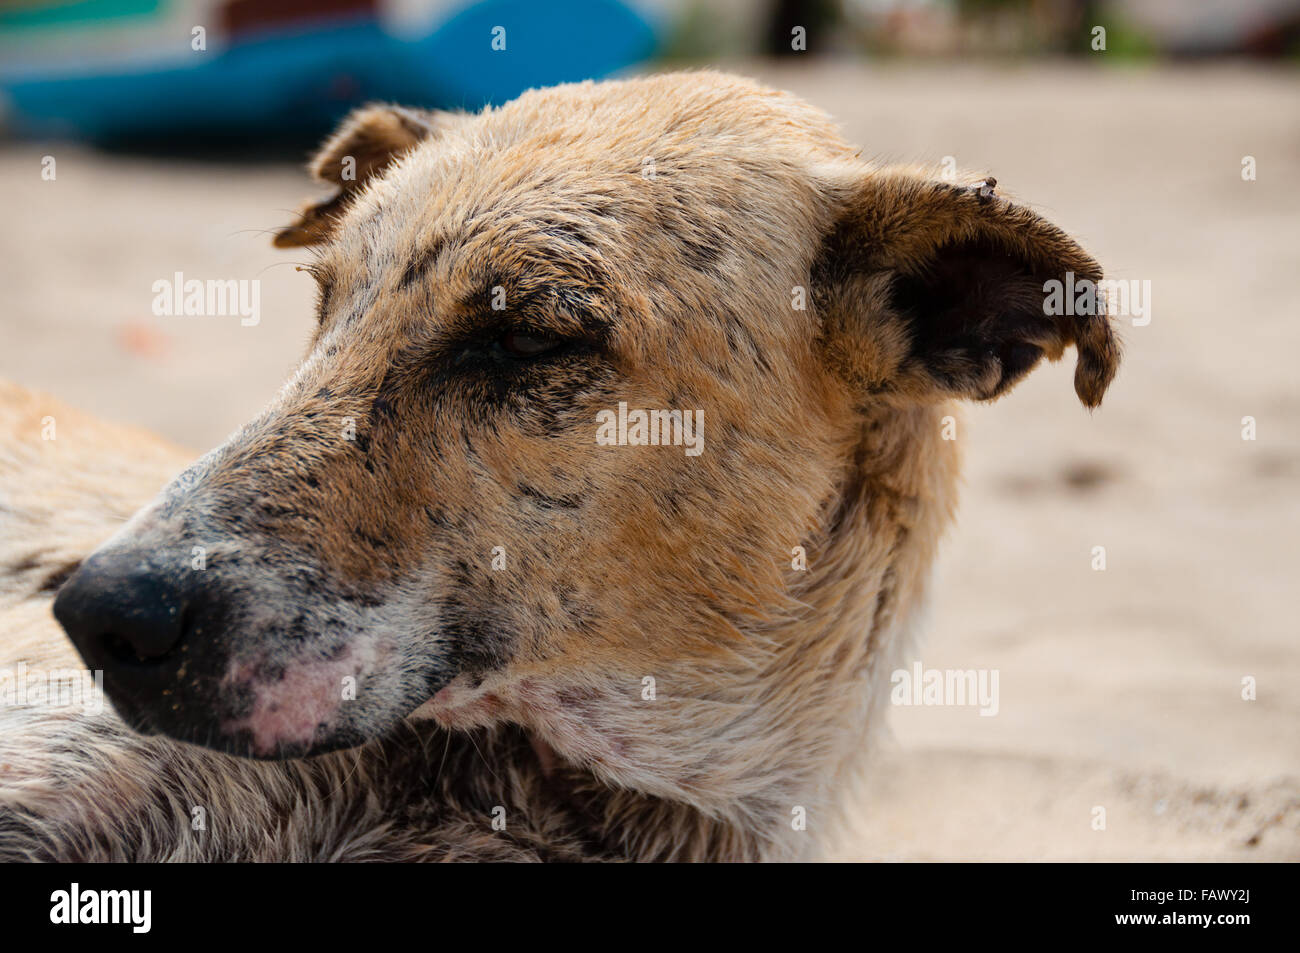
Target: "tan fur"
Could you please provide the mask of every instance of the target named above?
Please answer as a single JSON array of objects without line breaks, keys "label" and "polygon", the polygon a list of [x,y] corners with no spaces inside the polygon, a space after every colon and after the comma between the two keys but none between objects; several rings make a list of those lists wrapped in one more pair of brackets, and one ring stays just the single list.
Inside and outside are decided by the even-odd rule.
[{"label": "tan fur", "polygon": [[[695,73],[539,90],[476,117],[371,107],[348,120],[314,163],[316,177],[340,190],[280,235],[277,245],[317,244],[322,323],[303,365],[268,411],[194,466],[74,574],[65,592],[141,553],[166,569],[198,542],[214,554],[202,598],[218,589],[237,616],[219,648],[195,639],[169,705],[136,713],[137,723],[239,754],[295,756],[365,741],[360,748],[303,760],[253,762],[40,710],[1,713],[0,855],[135,858],[667,859],[712,860],[820,858],[843,835],[889,680],[917,623],[937,545],[955,507],[958,454],[940,430],[954,398],[996,398],[1039,360],[1078,347],[1078,396],[1095,407],[1114,373],[1119,354],[1106,317],[1045,318],[1041,282],[1068,272],[1099,280],[1100,268],[1059,230],[1001,196],[862,161],[823,114],[791,97],[721,73]],[[3,514],[27,541],[6,533],[0,571],[20,653],[53,639],[47,580],[89,552],[178,468],[183,458],[143,437],[60,435],[56,451],[35,442],[44,400],[9,389],[0,393],[4,418]],[[595,414],[622,401],[630,407],[703,409],[705,450],[596,445]],[[573,342],[551,363],[491,363],[496,333],[518,326]],[[332,698],[338,673],[360,678],[363,694],[300,727],[280,709]],[[207,805],[222,833],[194,834],[185,821],[193,804]],[[339,175],[346,156],[357,157],[358,180]],[[807,571],[792,568],[793,548],[807,549]],[[505,547],[506,571],[491,568],[493,547]],[[505,807],[505,832],[490,826],[496,806]],[[488,305],[500,287],[508,308]]]}]

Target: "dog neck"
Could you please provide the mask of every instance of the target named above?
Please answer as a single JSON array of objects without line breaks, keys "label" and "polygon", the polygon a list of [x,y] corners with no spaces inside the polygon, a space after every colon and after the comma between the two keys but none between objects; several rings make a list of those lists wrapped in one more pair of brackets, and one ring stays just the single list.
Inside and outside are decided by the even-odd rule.
[{"label": "dog neck", "polygon": [[827,500],[823,524],[807,546],[807,570],[791,581],[789,603],[760,622],[738,623],[744,637],[733,650],[736,665],[701,672],[698,685],[679,688],[679,696],[625,721],[609,715],[602,736],[632,739],[580,767],[553,746],[554,726],[541,721],[531,732],[528,757],[544,788],[564,791],[558,802],[600,852],[635,860],[797,860],[830,856],[842,850],[860,814],[873,734],[883,722],[891,672],[903,664],[924,602],[930,566],[954,506],[958,459],[953,442],[940,438],[942,417],[953,408],[933,405],[864,419],[834,500]]}]

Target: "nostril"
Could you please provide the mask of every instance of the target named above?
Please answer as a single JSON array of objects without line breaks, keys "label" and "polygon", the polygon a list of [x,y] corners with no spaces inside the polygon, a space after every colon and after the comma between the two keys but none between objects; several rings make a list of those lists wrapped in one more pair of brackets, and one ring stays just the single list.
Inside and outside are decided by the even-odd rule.
[{"label": "nostril", "polygon": [[172,653],[171,649],[165,649],[159,654],[146,654],[127,638],[114,632],[106,632],[99,636],[99,641],[105,654],[114,661],[120,664],[141,666],[156,664],[166,660]]},{"label": "nostril", "polygon": [[191,581],[177,572],[158,571],[142,556],[90,557],[56,595],[53,612],[88,662],[99,663],[106,668],[163,669],[179,653],[194,613],[192,594],[185,588]]},{"label": "nostril", "polygon": [[175,653],[189,623],[190,609],[187,605],[178,613],[174,607],[155,605],[149,608],[137,607],[132,612],[118,614],[116,618],[104,619],[105,628],[91,635],[101,654],[119,665],[139,668],[154,667],[170,659]]}]

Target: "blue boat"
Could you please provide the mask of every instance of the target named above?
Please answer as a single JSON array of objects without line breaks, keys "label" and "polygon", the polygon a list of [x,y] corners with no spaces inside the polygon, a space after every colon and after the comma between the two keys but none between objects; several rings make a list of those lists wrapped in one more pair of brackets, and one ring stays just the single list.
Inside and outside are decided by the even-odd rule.
[{"label": "blue boat", "polygon": [[183,135],[224,136],[269,131],[288,134],[322,130],[362,101],[385,100],[430,107],[475,109],[507,101],[528,88],[608,75],[653,56],[659,41],[656,25],[640,9],[619,0],[490,0],[389,4],[373,0],[88,0],[24,3],[0,11],[0,87],[8,125],[18,133],[71,135],[101,140]]}]

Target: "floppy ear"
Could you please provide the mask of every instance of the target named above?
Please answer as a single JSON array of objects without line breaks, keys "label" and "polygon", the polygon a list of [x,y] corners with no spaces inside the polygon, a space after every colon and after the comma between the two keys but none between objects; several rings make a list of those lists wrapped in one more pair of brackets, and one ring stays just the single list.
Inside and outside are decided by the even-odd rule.
[{"label": "floppy ear", "polygon": [[328,240],[341,217],[365,183],[382,173],[400,157],[423,140],[436,134],[458,118],[459,114],[383,105],[371,105],[353,111],[325,143],[309,165],[309,172],[319,183],[338,186],[338,192],[330,199],[303,207],[297,222],[277,233],[273,243],[278,247],[291,247],[316,244]]},{"label": "floppy ear", "polygon": [[[1118,367],[1119,347],[1100,295],[1101,267],[1067,235],[1035,213],[996,194],[992,178],[965,186],[930,180],[908,169],[859,170],[833,188],[842,198],[838,221],[825,240],[813,268],[813,297],[821,315],[823,343],[832,365],[855,385],[879,396],[924,401],[953,397],[987,400],[1004,394],[1043,358],[1058,360],[1069,344],[1079,352],[1073,385],[1087,407],[1098,406]],[[1064,292],[1093,283],[1096,294],[1064,307],[1057,281]]]}]

